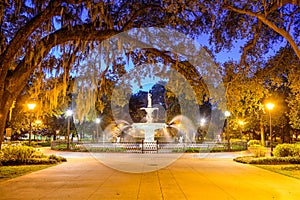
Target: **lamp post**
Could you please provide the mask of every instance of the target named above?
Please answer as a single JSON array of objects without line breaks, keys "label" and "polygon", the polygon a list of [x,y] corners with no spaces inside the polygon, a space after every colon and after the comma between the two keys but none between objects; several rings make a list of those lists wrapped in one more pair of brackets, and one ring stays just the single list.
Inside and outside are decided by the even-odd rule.
[{"label": "lamp post", "polygon": [[275,106],[275,104],[271,103],[267,103],[266,106],[267,110],[268,108],[269,113],[269,117],[270,133],[270,146],[271,150],[270,155],[273,156],[273,143],[272,128],[272,121],[271,112]]},{"label": "lamp post", "polygon": [[[200,121],[200,131],[198,128],[197,132],[198,130],[198,134],[199,134],[201,138],[200,142],[203,143],[204,141],[205,133],[204,126],[205,128],[206,119],[204,118],[203,117]],[[198,135],[198,140],[199,138],[199,137]]]},{"label": "lamp post", "polygon": [[238,122],[240,126],[240,135],[242,141],[242,135],[243,127],[245,123],[243,120],[239,120]]},{"label": "lamp post", "polygon": [[226,133],[228,146],[227,144],[227,146],[228,150],[232,149],[230,147],[230,142],[229,129],[229,125],[228,118],[230,117],[231,113],[229,111],[225,111],[224,114],[226,118]]},{"label": "lamp post", "polygon": [[98,131],[98,127],[101,121],[101,119],[100,118],[96,118],[96,142],[98,142],[98,135],[99,137]]},{"label": "lamp post", "polygon": [[[35,121],[37,132],[38,133],[40,127],[39,127],[42,123],[42,121],[38,119]],[[38,135],[37,138],[38,140]],[[35,136],[34,138],[36,139]],[[35,135],[37,135],[36,133]]]},{"label": "lamp post", "polygon": [[67,109],[66,114],[68,118],[68,122],[67,133],[67,150],[71,149],[70,148],[70,119],[73,113],[73,111],[72,110],[68,110]]},{"label": "lamp post", "polygon": [[27,106],[30,111],[31,111],[30,116],[30,126],[29,137],[29,141],[28,145],[30,146],[31,145],[31,141],[32,129],[32,112],[36,106],[36,104],[34,103],[28,103]]}]

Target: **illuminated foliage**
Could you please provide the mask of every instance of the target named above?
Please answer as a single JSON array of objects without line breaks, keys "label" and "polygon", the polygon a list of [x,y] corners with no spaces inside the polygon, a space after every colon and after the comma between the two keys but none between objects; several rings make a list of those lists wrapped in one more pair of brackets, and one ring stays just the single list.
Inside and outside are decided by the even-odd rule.
[{"label": "illuminated foliage", "polygon": [[[219,52],[223,49],[230,49],[236,40],[244,40],[241,65],[248,69],[259,66],[263,62],[262,55],[272,50],[273,44],[287,41],[299,60],[299,1],[254,1],[250,3],[243,1],[237,1],[233,4],[228,1],[176,1],[170,0],[158,1],[142,0],[124,1],[56,0],[6,0],[0,2],[0,141],[1,145],[7,116],[13,102],[23,92],[28,93],[46,110],[51,112],[57,108],[61,113],[64,108],[68,107],[72,96],[73,86],[85,86],[74,81],[71,73],[79,69],[85,56],[95,49],[99,48],[100,43],[120,33],[136,28],[158,27],[172,29],[191,37],[196,37],[203,33],[211,35],[210,41],[214,46],[213,51],[206,52]],[[174,52],[166,52],[159,49],[133,49],[129,47],[128,59],[134,63],[145,62],[151,63],[160,62],[180,72],[188,81],[197,96],[198,103],[202,102],[203,93],[209,95],[196,66],[186,61],[182,55],[178,55]],[[91,78],[93,87],[100,86],[101,94],[87,93],[78,94],[77,104],[81,104],[84,99],[81,95],[88,95],[95,99],[87,104],[89,108],[96,102],[95,98],[100,99],[108,93],[116,80],[124,74],[124,60],[114,63],[110,62],[112,57],[118,57],[118,49],[106,49],[106,53],[100,54],[107,57],[104,61],[106,65],[99,71],[100,83]],[[89,113],[88,109],[81,111],[82,116],[77,116],[80,120],[84,118],[92,118],[96,113]],[[104,110],[104,104],[96,103],[99,111]],[[205,62],[216,65],[212,59]],[[144,69],[140,75],[151,72]],[[174,41],[175,36],[169,35],[170,40]],[[193,52],[193,49],[187,49],[186,52]],[[124,106],[124,100],[118,103]],[[164,72],[163,68],[157,70]],[[180,41],[183,45],[185,41]]]}]

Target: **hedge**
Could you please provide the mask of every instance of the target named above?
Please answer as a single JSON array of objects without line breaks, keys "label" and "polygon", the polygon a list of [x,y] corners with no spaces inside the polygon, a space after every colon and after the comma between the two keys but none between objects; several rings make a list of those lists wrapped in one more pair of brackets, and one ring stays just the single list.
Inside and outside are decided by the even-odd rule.
[{"label": "hedge", "polygon": [[300,164],[300,157],[261,157],[259,158],[251,156],[245,156],[243,157],[238,157],[234,159],[234,161],[246,164],[261,164],[265,165],[280,164]]}]

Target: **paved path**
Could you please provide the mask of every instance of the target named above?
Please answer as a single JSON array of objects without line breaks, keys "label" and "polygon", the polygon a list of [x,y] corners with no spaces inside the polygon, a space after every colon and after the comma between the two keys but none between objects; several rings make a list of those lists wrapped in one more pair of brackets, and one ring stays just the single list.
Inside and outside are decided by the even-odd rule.
[{"label": "paved path", "polygon": [[129,199],[153,200],[168,199],[172,200],[177,199],[204,199],[212,200],[235,199],[240,200],[247,199],[256,200],[261,199],[265,200],[270,199],[300,199],[300,180],[288,177],[248,165],[233,162],[232,158],[238,154],[210,154],[209,157],[198,154],[186,154],[167,167],[156,171],[145,173],[128,173],[115,170],[104,165],[87,153],[59,153],[69,158],[68,162],[49,168],[20,177],[6,181],[0,183],[0,199],[73,199],[88,199],[92,200]]}]

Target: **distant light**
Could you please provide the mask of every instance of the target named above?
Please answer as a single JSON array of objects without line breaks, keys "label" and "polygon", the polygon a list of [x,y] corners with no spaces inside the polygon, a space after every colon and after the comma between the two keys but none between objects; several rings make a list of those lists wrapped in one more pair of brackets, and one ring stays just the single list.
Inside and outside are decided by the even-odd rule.
[{"label": "distant light", "polygon": [[205,125],[206,121],[205,117],[204,119],[203,117],[200,121],[200,125],[203,126]]},{"label": "distant light", "polygon": [[246,123],[242,120],[239,120],[238,123],[242,126]]},{"label": "distant light", "polygon": [[96,118],[96,122],[98,125],[101,121],[101,119],[100,118]]},{"label": "distant light", "polygon": [[228,117],[232,114],[228,111],[225,111],[224,113],[225,117]]},{"label": "distant light", "polygon": [[273,109],[275,106],[275,104],[271,103],[267,103],[266,106],[268,110],[273,110]]},{"label": "distant light", "polygon": [[27,104],[27,106],[29,110],[33,110],[36,106],[36,104],[34,103],[31,103]]},{"label": "distant light", "polygon": [[42,124],[42,121],[40,120],[36,120],[35,123],[38,124]]},{"label": "distant light", "polygon": [[68,117],[71,116],[72,116],[73,112],[72,110],[68,110],[67,109],[66,114]]}]

